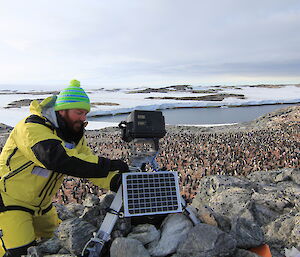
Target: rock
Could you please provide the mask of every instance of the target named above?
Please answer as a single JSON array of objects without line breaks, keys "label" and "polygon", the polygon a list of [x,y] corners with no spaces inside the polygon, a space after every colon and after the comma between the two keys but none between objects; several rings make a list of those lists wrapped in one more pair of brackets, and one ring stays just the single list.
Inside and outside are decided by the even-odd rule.
[{"label": "rock", "polygon": [[[250,200],[251,196],[251,187],[252,183],[248,180],[227,176],[220,175],[216,176],[208,176],[201,179],[199,187],[199,191],[191,204],[197,209],[201,209],[200,208],[205,205],[209,206],[216,212],[221,213],[226,216],[234,205],[237,209],[233,215],[233,216],[241,210],[246,203]],[[236,205],[236,200],[241,205]],[[226,195],[228,193],[231,195]]]},{"label": "rock", "polygon": [[52,238],[42,243],[37,247],[41,253],[53,254],[57,253],[60,249],[61,248],[59,239],[55,237]]},{"label": "rock", "polygon": [[266,184],[277,184],[280,182],[289,181],[287,182],[292,182],[296,184],[300,185],[300,169],[287,168],[283,168],[283,169],[268,171],[260,171],[254,172],[248,175],[247,178],[251,181],[255,182],[260,181],[265,183]]},{"label": "rock", "polygon": [[299,213],[294,216],[287,214],[281,216],[277,219],[266,226],[265,225],[264,230],[267,242],[268,242],[274,246],[279,246],[277,247],[273,247],[279,249],[283,254],[282,250],[283,250],[282,244],[284,243],[284,247],[290,248],[294,246],[295,247],[300,249],[300,213]]},{"label": "rock", "polygon": [[57,211],[58,215],[59,218],[63,221],[69,219],[74,218],[76,217],[74,213],[75,212],[73,212],[66,207],[66,205],[64,205],[55,203],[52,205],[54,205]]},{"label": "rock", "polygon": [[193,227],[192,223],[185,215],[181,214],[169,214],[163,222],[161,229],[161,237],[159,241],[149,245],[148,252],[153,256],[165,256],[172,253],[176,252],[177,247],[180,242],[184,241],[189,231]]},{"label": "rock", "polygon": [[92,194],[88,194],[85,198],[82,204],[83,204],[83,206],[87,207],[91,207],[99,204],[100,203],[100,199],[96,196]]},{"label": "rock", "polygon": [[90,207],[86,207],[83,212],[81,216],[79,217],[81,218],[87,222],[88,222],[93,225],[93,226],[98,227],[100,226],[106,214],[106,211],[100,208],[100,206],[94,206]]},{"label": "rock", "polygon": [[63,221],[55,232],[55,234],[60,241],[61,246],[68,250],[71,253],[76,255],[80,255],[84,247],[88,240],[92,237],[93,233],[97,230],[94,226],[87,222],[79,218],[75,218],[73,219],[69,219],[65,221]]},{"label": "rock", "polygon": [[136,239],[143,243],[143,245],[149,244],[149,243],[159,239],[160,237],[160,233],[153,224],[142,224],[133,228],[132,232],[126,237],[129,238]]},{"label": "rock", "polygon": [[292,181],[297,184],[300,185],[300,169],[298,168],[299,169],[294,169],[291,174]]},{"label": "rock", "polygon": [[131,219],[129,218],[119,218],[116,223],[114,227],[114,230],[112,234],[112,239],[116,238],[117,237],[123,237],[127,235],[129,235],[128,234],[132,228],[131,225]]},{"label": "rock", "polygon": [[213,215],[218,225],[218,228],[227,233],[229,233],[231,230],[231,221],[228,217],[214,212]]},{"label": "rock", "polygon": [[282,172],[278,170],[274,171],[259,171],[253,172],[248,175],[247,176],[248,179],[253,182],[259,182],[257,181],[263,182],[263,183],[268,185],[270,184],[274,184],[277,176]]},{"label": "rock", "polygon": [[260,257],[260,255],[257,255],[257,254],[250,251],[248,251],[244,249],[237,249],[235,253],[234,252],[234,257]]},{"label": "rock", "polygon": [[212,257],[231,256],[234,252],[236,248],[236,240],[229,234],[222,231],[216,227],[205,224],[200,223],[191,229],[187,236],[186,240],[182,241],[177,250],[177,254],[180,256],[199,257]]},{"label": "rock", "polygon": [[111,193],[113,192],[109,193],[108,193],[104,195],[100,196],[100,205],[101,209],[105,209],[109,207],[110,207],[111,204],[114,199],[115,195],[115,193]]},{"label": "rock", "polygon": [[[217,191],[211,196],[209,206],[216,212],[226,216],[230,218],[236,216],[247,207],[251,199],[251,190],[242,188],[234,187],[230,187],[232,188],[227,188],[223,190],[220,189]],[[240,204],[235,204],[238,203]]]},{"label": "rock", "polygon": [[2,133],[7,132],[9,132],[14,128],[10,126],[3,123],[0,123],[0,132]]},{"label": "rock", "polygon": [[61,248],[58,252],[58,254],[62,254],[61,255],[65,254],[69,254],[69,251],[67,249],[63,248]]},{"label": "rock", "polygon": [[90,196],[85,203],[86,207],[80,217],[86,221],[99,228],[107,212],[107,208],[109,208],[115,196],[116,195],[112,193],[108,193],[104,195],[102,195],[99,199],[98,197]]},{"label": "rock", "polygon": [[236,240],[237,242],[237,247],[240,248],[246,249],[261,246],[264,242],[264,234],[262,230],[259,225],[248,220],[243,218],[237,217],[232,223],[232,229],[230,233]]},{"label": "rock", "polygon": [[274,187],[274,189],[272,191],[264,193],[253,193],[251,198],[253,199],[256,204],[265,206],[269,209],[276,212],[277,213],[282,213],[284,209],[285,208],[290,205],[290,201],[286,198],[284,193],[278,190],[279,189]]},{"label": "rock", "polygon": [[[42,256],[44,257],[76,257],[76,255],[72,254],[56,254],[48,255],[49,254]],[[32,255],[31,257],[33,257]]]},{"label": "rock", "polygon": [[42,242],[37,246],[28,247],[27,252],[29,256],[40,257],[45,256],[45,254],[56,254],[60,249],[61,248],[59,239],[55,237],[52,238],[46,241]]},{"label": "rock", "polygon": [[129,238],[116,238],[113,242],[110,249],[110,257],[150,257],[150,255],[141,242],[135,239]]},{"label": "rock", "polygon": [[213,214],[214,213],[212,209],[208,206],[206,206],[198,205],[197,216],[203,223],[215,226],[218,226],[218,224]]},{"label": "rock", "polygon": [[80,214],[81,216],[84,210],[84,206],[80,204],[76,203],[71,203],[67,205],[65,205],[65,206],[68,211],[73,215],[76,217],[80,216]]},{"label": "rock", "polygon": [[253,214],[255,218],[256,223],[262,226],[271,222],[277,218],[278,217],[278,213],[277,212],[272,210],[263,204],[254,203],[253,206],[252,210],[254,214]]},{"label": "rock", "polygon": [[290,249],[285,248],[285,253],[286,257],[295,257],[300,256],[300,252],[297,248],[293,247]]}]

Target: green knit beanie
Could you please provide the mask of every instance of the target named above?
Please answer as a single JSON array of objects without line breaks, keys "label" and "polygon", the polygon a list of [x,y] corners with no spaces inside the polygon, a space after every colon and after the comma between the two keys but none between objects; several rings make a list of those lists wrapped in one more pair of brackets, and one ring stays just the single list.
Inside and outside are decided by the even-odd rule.
[{"label": "green knit beanie", "polygon": [[76,80],[71,80],[70,85],[70,86],[61,91],[59,95],[58,95],[55,103],[55,107],[54,107],[56,111],[60,110],[73,109],[83,109],[88,111],[89,113],[90,109],[90,102],[89,98],[85,92],[80,86],[80,82]]}]

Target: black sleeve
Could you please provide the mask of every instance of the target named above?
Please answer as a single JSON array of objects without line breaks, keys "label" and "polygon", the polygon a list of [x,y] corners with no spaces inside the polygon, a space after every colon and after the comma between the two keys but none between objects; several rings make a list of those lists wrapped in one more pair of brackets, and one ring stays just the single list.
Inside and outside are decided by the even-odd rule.
[{"label": "black sleeve", "polygon": [[37,143],[31,148],[36,157],[47,169],[52,170],[56,172],[61,173],[72,176],[83,178],[102,178],[107,176],[109,171],[110,165],[110,159],[98,157],[98,163],[93,163],[77,158],[73,156],[69,156],[64,148],[61,144],[61,140],[52,139],[48,139]]}]

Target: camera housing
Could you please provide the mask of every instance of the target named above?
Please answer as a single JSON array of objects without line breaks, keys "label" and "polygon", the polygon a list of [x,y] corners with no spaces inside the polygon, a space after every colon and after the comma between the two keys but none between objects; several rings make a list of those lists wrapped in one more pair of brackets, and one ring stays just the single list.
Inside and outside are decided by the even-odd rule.
[{"label": "camera housing", "polygon": [[122,131],[122,139],[127,142],[129,142],[137,138],[148,138],[157,139],[162,138],[166,135],[165,125],[165,121],[161,111],[153,111],[135,110],[129,114],[126,121],[122,121],[119,125]]}]

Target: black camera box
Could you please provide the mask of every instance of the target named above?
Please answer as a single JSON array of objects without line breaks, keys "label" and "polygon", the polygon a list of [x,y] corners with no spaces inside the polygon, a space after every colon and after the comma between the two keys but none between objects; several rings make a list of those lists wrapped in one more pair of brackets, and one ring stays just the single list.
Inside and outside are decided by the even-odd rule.
[{"label": "black camera box", "polygon": [[161,111],[152,111],[136,110],[131,112],[127,119],[126,123],[126,127],[124,128],[123,135],[123,139],[126,141],[130,141],[135,138],[162,138],[166,135],[165,125],[165,121]]}]

